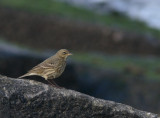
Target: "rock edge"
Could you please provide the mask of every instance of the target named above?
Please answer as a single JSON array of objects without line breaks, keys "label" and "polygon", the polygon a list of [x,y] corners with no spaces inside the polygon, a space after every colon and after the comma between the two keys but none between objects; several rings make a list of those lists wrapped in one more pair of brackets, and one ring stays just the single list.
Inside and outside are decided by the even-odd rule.
[{"label": "rock edge", "polygon": [[16,79],[3,76],[0,75],[0,118],[11,118],[15,117],[20,118],[36,118],[34,117],[43,118],[160,118],[157,114],[155,114],[148,112],[138,110],[131,107],[130,106],[119,103],[114,102],[95,98],[72,90],[54,88],[51,86],[38,82],[31,80]]}]

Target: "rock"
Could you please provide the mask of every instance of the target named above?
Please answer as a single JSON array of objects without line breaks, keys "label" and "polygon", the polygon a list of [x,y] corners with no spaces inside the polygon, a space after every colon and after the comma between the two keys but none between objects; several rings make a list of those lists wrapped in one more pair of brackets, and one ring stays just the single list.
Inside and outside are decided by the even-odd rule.
[{"label": "rock", "polygon": [[53,117],[56,118],[158,118],[158,115],[151,113],[138,110],[131,107],[127,105],[122,104],[95,98],[72,90],[54,88],[45,84],[31,80],[16,79],[3,76],[0,76],[0,117],[3,118],[11,118],[15,117],[20,118],[49,118]]},{"label": "rock", "polygon": [[[160,82],[152,80],[148,78],[144,75],[145,69],[138,67],[134,67],[136,66],[131,64],[125,67],[123,72],[116,70],[112,69],[98,68],[94,68],[89,65],[81,63],[68,60],[66,68],[63,74],[58,78],[54,80],[58,85],[90,95],[99,98],[127,104],[141,110],[148,111],[160,114],[160,102],[159,98],[160,88]],[[45,59],[51,56],[49,52],[42,53],[38,53],[33,50],[25,50],[21,48],[16,47],[15,45],[11,45],[5,44],[0,43],[0,73],[7,76],[11,77],[16,78],[24,74],[33,67],[41,62]],[[43,78],[36,76],[30,76],[23,79],[28,79],[38,81],[43,83],[48,84]],[[96,62],[98,60],[95,60],[95,64]]]}]

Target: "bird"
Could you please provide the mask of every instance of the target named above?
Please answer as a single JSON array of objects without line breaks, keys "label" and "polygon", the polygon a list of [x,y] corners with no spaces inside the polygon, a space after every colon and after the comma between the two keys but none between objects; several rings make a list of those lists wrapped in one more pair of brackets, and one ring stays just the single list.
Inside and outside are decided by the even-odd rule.
[{"label": "bird", "polygon": [[45,60],[36,66],[34,67],[25,74],[19,77],[19,78],[23,78],[23,77],[35,75],[40,76],[42,77],[54,86],[59,87],[53,80],[54,84],[49,81],[49,79],[53,79],[57,78],[64,72],[66,65],[66,60],[68,56],[72,55],[72,53],[71,53],[66,49],[59,49],[61,50],[57,51],[57,53]]}]

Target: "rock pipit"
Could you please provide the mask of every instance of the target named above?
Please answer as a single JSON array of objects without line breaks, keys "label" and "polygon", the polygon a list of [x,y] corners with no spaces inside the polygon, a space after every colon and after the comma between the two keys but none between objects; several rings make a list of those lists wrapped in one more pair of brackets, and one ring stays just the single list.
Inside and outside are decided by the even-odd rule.
[{"label": "rock pipit", "polygon": [[19,77],[19,78],[23,78],[23,77],[35,75],[40,76],[42,77],[54,86],[58,86],[53,80],[54,84],[49,81],[48,79],[54,79],[60,76],[63,72],[66,66],[66,60],[69,55],[73,55],[66,49],[62,49],[60,50],[56,53],[56,54],[45,60],[41,63],[34,67],[25,74],[24,75]]}]

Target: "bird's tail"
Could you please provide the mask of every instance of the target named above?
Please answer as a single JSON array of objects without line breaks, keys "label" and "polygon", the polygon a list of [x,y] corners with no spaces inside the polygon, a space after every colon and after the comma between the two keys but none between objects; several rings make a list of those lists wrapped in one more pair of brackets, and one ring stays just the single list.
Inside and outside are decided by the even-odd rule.
[{"label": "bird's tail", "polygon": [[35,73],[27,73],[23,75],[17,78],[22,78],[28,76],[35,75]]}]

